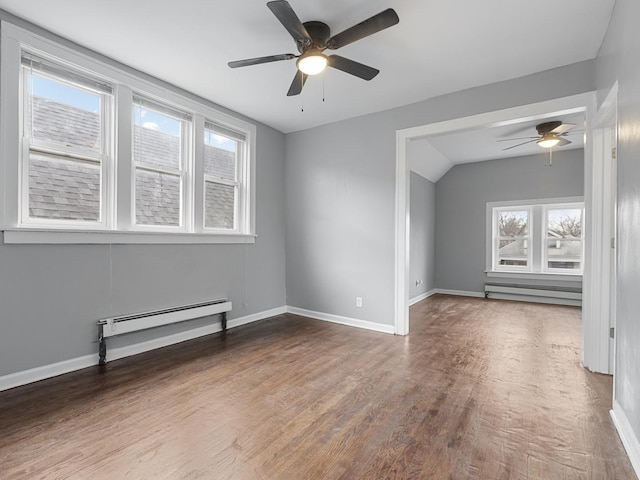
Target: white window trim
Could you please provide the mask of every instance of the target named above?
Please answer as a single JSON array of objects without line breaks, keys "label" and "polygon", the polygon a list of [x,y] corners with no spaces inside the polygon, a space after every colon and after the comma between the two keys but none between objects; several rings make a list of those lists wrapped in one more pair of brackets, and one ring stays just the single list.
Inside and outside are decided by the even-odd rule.
[{"label": "white window trim", "polygon": [[[18,219],[20,228],[55,228],[75,230],[88,228],[107,230],[112,228],[108,211],[108,205],[113,201],[111,185],[112,181],[110,173],[113,155],[112,146],[107,140],[113,137],[113,123],[112,119],[113,105],[112,96],[96,90],[93,92],[101,96],[101,127],[100,136],[102,151],[98,153],[76,146],[66,146],[60,145],[56,142],[32,138],[24,131],[27,125],[27,120],[23,114],[28,88],[26,79],[22,74],[24,67],[21,62],[20,71],[21,76],[19,98],[19,136],[21,143],[21,154],[18,161],[18,167],[22,180],[20,184]],[[90,222],[38,218],[29,216],[29,154],[33,151],[44,154],[58,154],[79,160],[83,159],[100,164],[101,170],[100,221]],[[19,52],[22,58],[22,50],[34,54],[26,47]],[[42,74],[48,77],[54,79],[52,75]],[[85,86],[84,90],[93,90]]]},{"label": "white window trim", "polygon": [[[250,181],[249,174],[250,170],[246,166],[246,162],[239,161],[240,155],[246,156],[247,142],[243,141],[237,144],[243,150],[236,152],[235,171],[235,180],[231,181],[223,178],[204,174],[202,176],[203,180],[202,185],[203,190],[202,201],[202,228],[204,232],[221,233],[238,233],[249,228],[246,224],[246,219],[251,217],[249,216],[250,206],[246,203],[247,196],[244,188]],[[234,228],[230,230],[208,227],[205,226],[206,207],[206,183],[213,183],[235,187],[234,192],[235,197],[234,206]],[[205,131],[207,123],[212,124],[220,123],[208,118],[204,120]],[[201,145],[204,149],[204,136]]]},{"label": "white window trim", "polygon": [[[533,212],[531,206],[512,206],[498,207],[492,208],[492,238],[491,242],[492,256],[492,271],[511,272],[528,272],[532,270],[533,255],[532,254],[533,248],[528,248],[532,246],[533,241],[532,222]],[[527,266],[505,265],[498,267],[496,250],[494,243],[498,243],[500,239],[496,230],[497,220],[497,216],[500,211],[511,211],[517,209],[527,212],[527,234],[525,237],[521,237],[527,242]]]},{"label": "white window trim", "polygon": [[[546,228],[543,228],[542,232],[541,255],[541,269],[542,273],[562,273],[562,269],[548,267],[548,261],[549,259],[547,255],[546,242],[548,238]],[[542,205],[542,219],[543,225],[548,226],[548,211],[557,208],[579,208],[584,210],[584,204],[580,202],[578,203],[550,204]],[[581,269],[575,274],[582,275],[584,269],[585,249],[584,235],[583,234],[582,242],[581,263]],[[584,215],[582,215],[582,232],[585,232],[584,223]]]},{"label": "white window trim", "polygon": [[[495,232],[494,209],[507,208],[532,208],[533,215],[530,219],[529,234],[531,239],[541,239],[546,238],[544,231],[542,217],[544,208],[552,208],[561,205],[568,205],[583,204],[584,198],[577,197],[566,197],[489,202],[486,205],[486,262],[485,272],[488,277],[498,277],[518,279],[556,280],[561,281],[578,281],[582,279],[582,271],[566,273],[556,270],[543,270],[542,265],[544,242],[541,243],[541,247],[537,250],[533,244],[528,253],[532,260],[528,264],[527,270],[514,270],[513,267],[506,269],[495,269],[493,243]],[[538,206],[537,211],[531,207]]]},{"label": "white window trim", "polygon": [[[180,167],[176,168],[161,166],[138,161],[133,158],[133,131],[135,127],[135,122],[132,115],[130,123],[130,128],[132,133],[131,164],[132,177],[131,181],[132,189],[130,198],[131,206],[131,223],[133,231],[166,232],[191,233],[193,229],[193,216],[191,199],[193,195],[193,172],[192,151],[190,147],[193,141],[193,117],[186,114],[184,119],[179,119],[181,123]],[[158,225],[138,223],[136,215],[136,175],[139,170],[173,176],[180,178],[180,201],[179,208],[180,216],[178,225]],[[135,105],[135,98],[142,99],[152,104],[156,103],[161,107],[167,103],[153,99],[148,99],[145,95],[135,91],[133,95],[132,110]],[[180,107],[171,104],[170,108],[180,112]],[[153,109],[152,105],[146,108]]]},{"label": "white window trim", "polygon": [[[0,80],[0,197],[4,206],[0,211],[0,226],[6,243],[254,243],[256,236],[256,195],[255,191],[256,153],[256,125],[222,112],[198,101],[169,90],[162,86],[110,65],[7,22],[1,21]],[[94,226],[77,228],[69,225],[44,229],[43,225],[21,223],[20,163],[13,160],[21,157],[20,126],[20,81],[21,51],[24,49],[70,64],[81,71],[86,70],[112,84],[116,98],[114,138],[118,138],[118,144],[110,146],[112,154],[117,160],[114,168],[109,169],[106,193],[111,207],[103,219],[109,227],[102,231]],[[192,192],[186,202],[192,202],[189,215],[185,222],[188,233],[163,230],[162,232],[141,230],[133,222],[135,217],[131,211],[133,187],[131,140],[131,101],[124,100],[127,96],[131,99],[134,91],[176,107],[191,114],[194,127],[190,136],[192,153],[189,158],[195,158],[194,174],[185,183]],[[199,148],[197,126],[204,125],[204,117],[245,134],[247,151],[237,208],[241,218],[237,232],[205,229],[197,225],[205,222],[202,213],[204,182],[203,171],[198,172],[197,155]]]}]

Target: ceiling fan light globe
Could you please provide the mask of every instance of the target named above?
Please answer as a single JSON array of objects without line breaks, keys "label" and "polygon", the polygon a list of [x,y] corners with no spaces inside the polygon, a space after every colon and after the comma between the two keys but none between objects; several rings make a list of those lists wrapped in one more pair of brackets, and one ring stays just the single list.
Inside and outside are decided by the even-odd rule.
[{"label": "ceiling fan light globe", "polygon": [[325,70],[328,64],[328,57],[320,52],[314,52],[301,56],[297,61],[297,68],[302,72],[307,75],[315,75],[320,73]]},{"label": "ceiling fan light globe", "polygon": [[540,139],[536,141],[537,145],[543,148],[551,148],[555,146],[560,142],[560,138],[554,135],[545,134],[541,139]]}]

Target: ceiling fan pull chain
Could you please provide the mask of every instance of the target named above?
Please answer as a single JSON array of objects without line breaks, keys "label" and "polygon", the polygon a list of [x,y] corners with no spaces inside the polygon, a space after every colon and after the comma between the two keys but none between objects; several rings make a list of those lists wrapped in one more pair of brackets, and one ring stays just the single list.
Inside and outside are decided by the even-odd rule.
[{"label": "ceiling fan pull chain", "polygon": [[304,92],[302,88],[304,85],[304,75],[301,75],[301,86],[302,84],[301,91],[301,96],[300,94],[301,102],[301,112],[304,112]]},{"label": "ceiling fan pull chain", "polygon": [[325,101],[325,82],[326,74],[326,70],[327,69],[323,70],[323,81],[322,86],[323,84],[322,98],[323,104]]}]

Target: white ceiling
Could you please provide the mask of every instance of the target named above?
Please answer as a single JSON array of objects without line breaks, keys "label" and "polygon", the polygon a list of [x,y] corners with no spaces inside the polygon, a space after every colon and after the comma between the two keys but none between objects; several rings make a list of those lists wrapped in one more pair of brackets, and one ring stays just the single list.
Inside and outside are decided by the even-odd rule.
[{"label": "white ceiling", "polygon": [[302,96],[287,98],[286,94],[295,72],[295,60],[234,69],[227,68],[228,61],[282,53],[297,53],[293,40],[266,6],[266,0],[221,1],[217,0],[188,0],[180,2],[164,0],[0,0],[0,8],[92,49],[271,126],[286,133],[407,104],[463,89],[517,77],[596,57],[615,0],[538,0],[534,2],[507,0],[420,0],[289,0],[301,21],[317,20],[327,22],[335,34],[389,7],[395,8],[400,18],[398,25],[338,50],[338,54],[380,69],[381,73],[369,83],[331,68],[326,74],[324,86],[326,101],[322,102],[323,77],[309,78]]},{"label": "white ceiling", "polygon": [[[563,151],[584,148],[584,133],[585,115],[584,111],[560,114],[551,113],[539,115],[534,118],[514,119],[498,126],[486,126],[470,130],[454,131],[450,133],[411,140],[408,146],[407,155],[411,170],[436,183],[453,165],[497,159],[539,154],[549,152],[537,145],[534,138],[527,137],[537,137],[536,124],[556,120],[575,125],[564,137],[572,143],[561,147],[555,147],[553,151]],[[520,144],[533,139],[530,143],[506,150],[505,148]]]},{"label": "white ceiling", "polygon": [[[454,164],[538,154],[546,151],[533,142],[507,150],[503,149],[528,141],[527,137],[537,137],[536,124],[556,120],[562,121],[564,123],[576,125],[565,137],[571,144],[555,148],[559,150],[569,150],[584,147],[584,125],[585,117],[584,112],[567,115],[525,121],[506,126],[486,127],[469,131],[457,132],[433,137],[429,137],[428,141]],[[508,140],[521,137],[522,140]]]}]

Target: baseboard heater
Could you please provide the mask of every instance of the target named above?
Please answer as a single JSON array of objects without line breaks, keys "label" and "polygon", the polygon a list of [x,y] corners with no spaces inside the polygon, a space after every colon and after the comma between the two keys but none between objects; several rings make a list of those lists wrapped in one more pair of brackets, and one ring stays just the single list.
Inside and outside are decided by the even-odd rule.
[{"label": "baseboard heater", "polygon": [[581,289],[568,287],[541,286],[535,285],[499,284],[485,284],[485,298],[492,298],[521,300],[535,302],[550,303],[581,306],[582,294]]},{"label": "baseboard heater", "polygon": [[212,301],[181,306],[165,309],[98,320],[99,334],[99,365],[105,365],[107,349],[106,338],[180,322],[216,314],[221,314],[222,331],[226,331],[227,325],[226,313],[232,310],[232,303],[225,298]]}]

